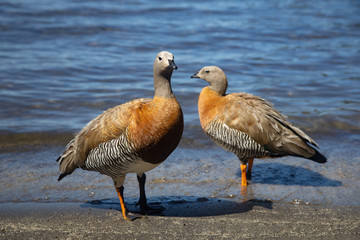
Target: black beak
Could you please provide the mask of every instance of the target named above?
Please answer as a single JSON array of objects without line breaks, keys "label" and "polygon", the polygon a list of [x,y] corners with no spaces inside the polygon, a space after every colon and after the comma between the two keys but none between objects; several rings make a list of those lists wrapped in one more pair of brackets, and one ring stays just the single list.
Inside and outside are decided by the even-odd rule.
[{"label": "black beak", "polygon": [[178,68],[174,61],[175,60],[169,60],[169,67],[175,70],[179,69]]},{"label": "black beak", "polygon": [[198,72],[194,74],[190,77],[193,78],[200,78],[198,75],[199,72]]}]

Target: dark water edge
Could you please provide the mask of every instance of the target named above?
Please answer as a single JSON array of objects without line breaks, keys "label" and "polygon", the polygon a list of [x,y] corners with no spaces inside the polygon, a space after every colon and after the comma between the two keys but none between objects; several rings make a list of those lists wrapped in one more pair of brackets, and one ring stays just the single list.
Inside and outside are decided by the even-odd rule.
[{"label": "dark water edge", "polygon": [[[360,115],[354,115],[347,118],[342,117],[338,119],[333,116],[311,117],[290,117],[289,120],[296,126],[304,131],[316,141],[316,138],[330,138],[344,137],[355,140],[360,138]],[[12,132],[4,130],[0,130],[0,152],[15,151],[25,151],[28,147],[30,151],[33,146],[50,145],[64,145],[73,138],[77,131],[82,130],[80,129],[72,132],[67,129],[63,131],[50,131],[28,132]],[[204,141],[207,141],[207,137],[199,125],[189,124],[185,123],[185,127],[180,147],[187,148],[204,148]]]}]

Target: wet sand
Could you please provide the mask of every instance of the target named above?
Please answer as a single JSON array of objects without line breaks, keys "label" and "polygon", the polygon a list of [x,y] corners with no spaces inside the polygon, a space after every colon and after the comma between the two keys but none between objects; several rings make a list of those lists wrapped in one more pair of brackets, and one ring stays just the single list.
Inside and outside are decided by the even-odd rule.
[{"label": "wet sand", "polygon": [[163,205],[166,209],[161,216],[147,216],[132,222],[123,220],[121,213],[117,207],[110,207],[105,204],[77,203],[6,203],[0,204],[0,210],[1,239],[122,239],[126,238],[133,239],[278,239],[360,239],[360,208],[333,207],[286,204],[275,204],[270,201],[252,200],[240,203],[228,200],[214,199],[199,199],[194,202],[176,202]]}]

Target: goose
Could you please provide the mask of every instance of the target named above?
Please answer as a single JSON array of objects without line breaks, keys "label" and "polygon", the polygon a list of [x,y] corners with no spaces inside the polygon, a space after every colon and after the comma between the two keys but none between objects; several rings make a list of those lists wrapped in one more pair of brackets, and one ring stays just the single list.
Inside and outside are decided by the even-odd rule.
[{"label": "goose", "polygon": [[317,143],[302,131],[287,121],[286,117],[276,110],[271,103],[260,97],[246,93],[236,93],[226,94],[228,84],[226,76],[222,69],[216,66],[206,66],[190,77],[204,79],[210,85],[203,88],[199,96],[198,105],[198,109],[201,126],[205,133],[216,143],[237,156],[241,163],[241,186],[247,186],[247,178],[251,179],[251,174],[254,158],[273,158],[287,156],[293,156],[305,158],[320,163],[324,163],[328,160],[313,147],[318,147]]},{"label": "goose", "polygon": [[177,69],[173,54],[165,50],[157,54],[153,66],[153,73],[155,94],[152,99],[145,98],[137,99],[109,109],[88,123],[67,145],[64,151],[57,160],[60,172],[59,181],[79,168],[85,170],[98,172],[112,178],[119,198],[123,217],[128,221],[140,217],[129,212],[124,203],[124,181],[127,173],[136,173],[139,185],[140,195],[138,203],[142,214],[147,214],[158,210],[148,206],[145,192],[146,172],[156,167],[165,160],[175,150],[182,136],[184,123],[182,110],[171,88],[171,78],[173,71]]}]

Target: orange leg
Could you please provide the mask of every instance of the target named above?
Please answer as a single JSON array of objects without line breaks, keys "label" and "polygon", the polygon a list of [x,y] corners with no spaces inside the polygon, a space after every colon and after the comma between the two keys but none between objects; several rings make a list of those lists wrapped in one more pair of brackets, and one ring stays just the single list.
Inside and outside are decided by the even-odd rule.
[{"label": "orange leg", "polygon": [[120,202],[121,207],[122,211],[122,212],[124,219],[128,220],[132,220],[131,221],[137,218],[137,217],[128,216],[128,211],[125,205],[124,200],[123,194],[124,188],[122,185],[121,187],[117,188],[116,186],[116,191],[117,191]]},{"label": "orange leg", "polygon": [[248,160],[248,166],[247,173],[246,174],[248,179],[251,179],[251,176],[253,164],[254,159],[252,158]]},{"label": "orange leg", "polygon": [[241,170],[242,176],[241,185],[243,186],[247,186],[247,180],[246,173],[247,165],[245,164],[241,164]]}]

